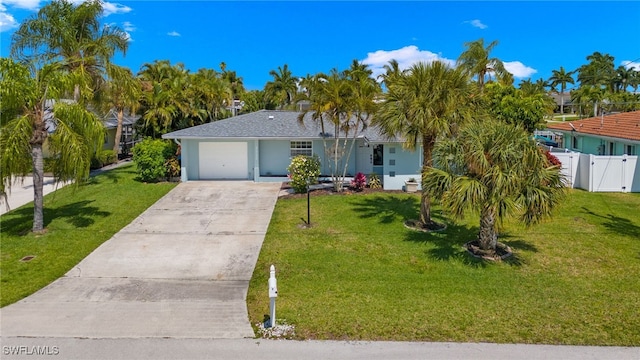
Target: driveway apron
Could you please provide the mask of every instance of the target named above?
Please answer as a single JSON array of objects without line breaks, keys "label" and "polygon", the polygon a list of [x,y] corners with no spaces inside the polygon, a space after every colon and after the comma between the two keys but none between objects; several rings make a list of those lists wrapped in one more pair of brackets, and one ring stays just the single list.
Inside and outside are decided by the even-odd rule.
[{"label": "driveway apron", "polygon": [[280,183],[258,183],[243,181],[199,181],[180,184],[78,264],[64,276],[38,292],[1,310],[1,336],[110,338],[155,337],[188,338],[243,338],[255,336],[248,320],[246,301],[247,290],[277,198],[280,187]]}]

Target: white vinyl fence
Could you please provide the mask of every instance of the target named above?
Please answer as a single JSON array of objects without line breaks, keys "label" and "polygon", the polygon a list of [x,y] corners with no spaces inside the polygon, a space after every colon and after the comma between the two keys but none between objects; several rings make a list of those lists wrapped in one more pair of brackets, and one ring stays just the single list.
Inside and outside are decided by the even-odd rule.
[{"label": "white vinyl fence", "polygon": [[640,192],[640,162],[638,162],[638,156],[630,156],[626,155],[616,156],[599,156],[574,152],[554,152],[553,153],[562,163],[562,171],[566,178],[572,188],[578,188],[594,192]]}]

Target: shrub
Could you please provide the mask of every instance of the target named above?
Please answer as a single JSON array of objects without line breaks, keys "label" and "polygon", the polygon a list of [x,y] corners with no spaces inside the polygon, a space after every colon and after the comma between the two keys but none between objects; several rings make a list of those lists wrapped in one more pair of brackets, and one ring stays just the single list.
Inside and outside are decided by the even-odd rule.
[{"label": "shrub", "polygon": [[133,161],[136,165],[136,166],[140,181],[150,182],[157,181],[164,178],[167,173],[167,169],[165,165],[166,160],[173,155],[171,143],[158,139],[150,139],[148,138],[135,145],[132,150],[133,156]]},{"label": "shrub", "polygon": [[382,188],[382,186],[380,180],[377,175],[378,174],[373,173],[369,175],[369,187],[372,189],[378,189]]},{"label": "shrub", "polygon": [[366,177],[363,173],[359,172],[358,172],[350,184],[351,188],[356,191],[361,191],[365,188],[366,184]]},{"label": "shrub", "polygon": [[165,162],[166,175],[169,181],[172,178],[178,177],[180,176],[181,168],[180,164],[177,158],[178,157],[173,156],[168,159]]},{"label": "shrub", "polygon": [[307,191],[307,181],[313,184],[317,183],[318,178],[320,174],[320,161],[317,155],[311,157],[302,155],[298,155],[292,159],[291,163],[287,169],[291,180],[290,184],[296,193],[302,193]]},{"label": "shrub", "polygon": [[561,166],[562,164],[560,160],[554,155],[550,152],[548,151],[544,151],[544,153],[549,163],[554,166]]},{"label": "shrub", "polygon": [[109,149],[110,150],[99,150],[92,156],[90,168],[93,169],[98,169],[104,166],[109,165],[114,163],[118,160],[114,151]]}]

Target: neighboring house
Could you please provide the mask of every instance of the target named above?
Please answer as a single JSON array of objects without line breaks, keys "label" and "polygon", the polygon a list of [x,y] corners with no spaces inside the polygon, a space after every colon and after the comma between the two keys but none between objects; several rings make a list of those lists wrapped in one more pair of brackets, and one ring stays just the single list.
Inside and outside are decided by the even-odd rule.
[{"label": "neighboring house", "polygon": [[[323,134],[329,146],[333,143],[334,135],[327,132],[333,130],[333,126],[326,126],[324,135],[319,124],[311,119],[311,113],[307,114],[302,125],[298,121],[299,112],[262,110],[165,134],[163,138],[172,139],[181,145],[182,163],[181,181],[220,179],[238,179],[262,182],[287,180],[287,169],[293,157],[300,154],[307,155],[317,155],[321,158],[323,176],[329,176],[330,154],[326,155],[323,145]],[[348,161],[347,176],[353,176],[360,171],[366,175],[377,173],[385,189],[402,189],[406,179],[419,177],[422,162],[421,151],[406,151],[399,141],[391,141],[380,135],[376,128],[370,126],[355,139],[355,145]]]},{"label": "neighboring house", "polygon": [[[125,112],[123,120],[122,133],[121,139],[119,139],[120,143],[120,149],[119,154],[127,154],[134,145],[134,125],[140,117],[139,115],[131,114]],[[106,129],[105,141],[103,146],[103,150],[110,150],[114,148],[116,131],[118,122],[117,111],[111,109],[107,114],[100,117]]]},{"label": "neighboring house", "polygon": [[578,120],[552,124],[547,125],[548,130],[561,135],[562,141],[559,145],[567,149],[587,154],[600,155],[639,155],[640,147],[640,111],[632,111],[634,112],[618,113]]},{"label": "neighboring house", "polygon": [[563,107],[565,113],[571,113],[571,114],[575,113],[575,107],[571,100],[571,94],[568,92],[561,93],[553,92],[549,94],[555,100],[556,106],[555,113],[560,113],[561,108]]},{"label": "neighboring house", "polygon": [[572,187],[597,192],[613,191],[618,192],[640,192],[640,164],[638,160],[640,152],[640,111],[619,113],[579,120],[547,125],[548,130],[545,135],[555,138],[565,150],[551,149],[561,162],[563,171]]}]

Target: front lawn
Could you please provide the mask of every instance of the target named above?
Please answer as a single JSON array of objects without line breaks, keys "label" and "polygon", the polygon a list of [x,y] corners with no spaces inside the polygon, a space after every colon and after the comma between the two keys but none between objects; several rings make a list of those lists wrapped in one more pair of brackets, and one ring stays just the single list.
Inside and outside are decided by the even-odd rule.
[{"label": "front lawn", "polygon": [[[21,207],[1,216],[0,249],[0,306],[8,305],[29,295],[62,276],[96,248],[111,237],[173,188],[177,184],[171,183],[145,184],[134,180],[136,174],[133,164],[105,172],[90,179],[89,183],[78,187],[66,186],[44,197],[44,219],[47,232],[42,235],[35,235],[31,232],[33,217],[33,203]],[[28,256],[35,257],[26,263],[20,260]]]},{"label": "front lawn", "polygon": [[270,264],[276,265],[278,284],[277,317],[295,325],[297,337],[307,339],[431,341],[607,345],[640,345],[640,194],[612,194],[572,191],[551,220],[529,229],[512,222],[505,224],[500,240],[513,248],[516,256],[505,263],[491,263],[470,258],[461,246],[476,236],[478,219],[473,216],[455,223],[445,219],[437,206],[434,212],[438,221],[447,221],[449,228],[441,233],[429,234],[412,231],[403,226],[403,220],[416,217],[419,207],[419,196],[404,194],[328,195],[311,198],[311,230],[299,227],[306,215],[306,198],[284,198],[278,201],[249,289],[248,306],[252,325],[261,322],[269,307],[267,282]]}]

